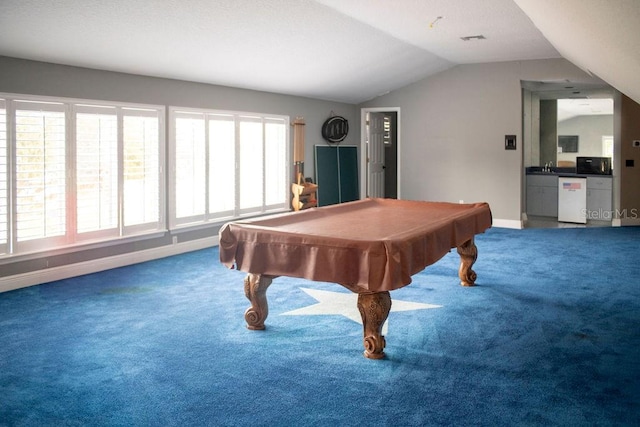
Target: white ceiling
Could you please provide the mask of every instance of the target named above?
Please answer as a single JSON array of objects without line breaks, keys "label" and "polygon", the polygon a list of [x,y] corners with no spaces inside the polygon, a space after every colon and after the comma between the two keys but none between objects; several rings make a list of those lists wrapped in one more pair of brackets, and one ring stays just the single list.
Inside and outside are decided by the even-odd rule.
[{"label": "white ceiling", "polygon": [[609,98],[597,99],[577,99],[565,98],[557,100],[557,121],[563,121],[578,116],[609,115],[614,115],[614,110],[613,99]]},{"label": "white ceiling", "polygon": [[565,58],[579,67],[605,81],[640,104],[640,31],[638,27],[640,20],[640,0],[514,0],[532,20],[542,33]]},{"label": "white ceiling", "polygon": [[[583,51],[572,55],[575,44],[566,43],[558,34],[559,19],[546,19],[559,3],[597,3],[594,8],[618,2],[640,4],[637,0],[540,0],[546,7],[537,6],[538,0],[171,0],[61,0],[44,2],[40,0],[0,0],[0,55],[78,66],[230,86],[353,103],[361,102],[460,64],[549,58],[566,57],[585,69],[597,70],[583,64]],[[485,40],[462,41],[461,37],[483,35]],[[604,47],[616,39],[615,30],[610,30]],[[572,27],[590,21],[587,12]],[[598,67],[598,77],[617,79],[601,71]],[[523,10],[534,17],[534,23]]]}]

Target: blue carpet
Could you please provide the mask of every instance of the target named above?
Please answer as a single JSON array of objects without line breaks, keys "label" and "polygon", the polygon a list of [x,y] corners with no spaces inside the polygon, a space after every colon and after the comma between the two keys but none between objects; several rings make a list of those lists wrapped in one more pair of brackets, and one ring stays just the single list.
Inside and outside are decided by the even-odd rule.
[{"label": "blue carpet", "polygon": [[338,285],[287,278],[275,279],[268,292],[270,310],[266,331],[247,331],[243,315],[248,303],[243,294],[243,273],[220,266],[216,248],[0,294],[0,426],[172,426],[413,425],[504,426],[603,426],[640,425],[640,228],[516,230],[492,229],[476,238],[480,256],[475,266],[478,287],[464,288],[457,284],[458,255],[454,251],[416,276],[412,285],[390,293],[394,298],[443,306],[435,309],[390,313],[385,360],[367,360],[362,355],[362,327],[343,316],[282,316],[285,312],[316,303],[300,287],[347,292]]}]

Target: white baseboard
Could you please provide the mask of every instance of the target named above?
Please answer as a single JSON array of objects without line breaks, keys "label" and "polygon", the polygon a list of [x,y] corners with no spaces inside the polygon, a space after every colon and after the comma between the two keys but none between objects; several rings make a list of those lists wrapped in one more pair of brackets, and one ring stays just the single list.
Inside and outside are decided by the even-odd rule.
[{"label": "white baseboard", "polygon": [[218,237],[201,239],[140,251],[56,267],[21,274],[0,279],[0,293],[49,282],[102,271],[153,260],[206,248],[218,245]]},{"label": "white baseboard", "polygon": [[523,221],[519,220],[492,219],[494,220],[493,221],[492,226],[494,227],[501,228],[522,229],[524,228]]}]

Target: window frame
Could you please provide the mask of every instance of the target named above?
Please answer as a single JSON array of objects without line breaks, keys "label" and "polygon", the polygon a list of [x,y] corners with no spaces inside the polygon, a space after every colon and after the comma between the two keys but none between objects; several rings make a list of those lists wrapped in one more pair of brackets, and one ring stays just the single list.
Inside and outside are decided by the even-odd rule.
[{"label": "window frame", "polygon": [[[44,96],[4,93],[0,93],[0,110],[4,110],[7,123],[6,140],[6,158],[8,162],[7,173],[9,192],[7,196],[8,206],[8,233],[6,245],[0,242],[0,259],[22,257],[41,252],[58,252],[64,248],[100,242],[122,241],[147,235],[154,235],[167,232],[165,211],[166,201],[165,155],[166,139],[166,106],[158,105]],[[34,104],[54,105],[64,110],[65,134],[65,184],[66,192],[65,201],[66,211],[65,232],[63,236],[49,239],[44,237],[18,243],[16,231],[16,199],[18,190],[16,176],[16,112],[22,104]],[[77,227],[77,204],[78,200],[77,185],[77,115],[88,111],[115,111],[117,116],[117,158],[115,169],[118,176],[118,190],[117,227],[79,233]],[[123,223],[122,198],[124,198],[122,182],[124,165],[122,157],[123,133],[123,117],[128,114],[133,116],[140,115],[140,111],[157,119],[157,126],[155,146],[157,150],[156,180],[158,188],[157,205],[157,220],[149,221],[139,225],[127,226]]]},{"label": "window frame", "polygon": [[71,223],[76,241],[86,241],[116,238],[120,236],[120,220],[119,216],[120,206],[120,194],[119,176],[117,179],[116,189],[117,193],[116,198],[116,214],[118,218],[114,227],[108,229],[104,228],[98,230],[88,231],[79,231],[77,218],[79,201],[78,192],[78,182],[79,178],[78,173],[78,137],[77,133],[78,129],[78,124],[77,119],[79,114],[87,114],[113,112],[116,122],[116,159],[117,167],[119,162],[118,155],[120,142],[119,133],[119,124],[120,119],[118,107],[99,105],[75,104],[72,108],[72,113],[75,126],[71,130],[74,134],[72,140],[74,152],[73,182],[72,184],[76,205],[76,209],[73,213],[74,219]]},{"label": "window frame", "polygon": [[[289,211],[288,183],[291,175],[290,124],[290,117],[285,115],[192,108],[169,106],[169,135],[168,139],[169,159],[169,221],[169,229],[198,226],[214,223],[221,223],[232,219],[269,213]],[[204,121],[204,150],[206,158],[204,159],[205,181],[204,196],[204,213],[181,217],[177,217],[177,178],[178,174],[177,143],[177,119],[190,117],[199,118]],[[227,120],[232,121],[234,129],[233,156],[233,176],[232,184],[234,188],[233,205],[232,210],[212,211],[210,202],[211,174],[212,163],[216,160],[211,158],[211,143],[210,124],[212,120],[217,118],[222,121]],[[257,122],[261,123],[262,173],[262,183],[255,189],[261,193],[261,202],[259,206],[241,207],[240,181],[242,172],[242,167],[240,155],[240,129],[242,121],[247,122]],[[282,177],[283,186],[282,190],[282,202],[266,204],[265,176],[266,156],[267,145],[265,127],[267,123],[281,123],[284,128],[284,155]]]},{"label": "window frame", "polygon": [[[291,178],[290,117],[286,115],[169,106],[9,93],[0,93],[0,110],[5,120],[5,148],[0,143],[0,155],[6,159],[7,205],[7,242],[0,241],[0,264],[11,259],[30,259],[44,252],[58,254],[67,252],[75,247],[89,248],[161,236],[173,230],[189,227],[201,228],[219,224],[237,218],[289,211],[289,185]],[[16,179],[16,110],[20,110],[21,103],[36,105],[40,104],[64,111],[65,231],[63,235],[52,238],[36,238],[31,241],[18,242],[16,231],[16,199],[18,190]],[[116,122],[118,190],[117,228],[107,221],[108,226],[80,231],[77,217],[81,192],[78,188],[79,170],[78,117],[82,114],[103,114],[115,114]],[[157,183],[157,218],[138,224],[124,224],[126,206],[123,183],[124,163],[124,121],[126,116],[153,116],[155,121],[152,127],[158,139],[151,142],[158,157],[153,159],[153,184]],[[175,132],[175,111],[203,117],[205,125],[205,189],[204,214],[177,219],[176,215]],[[239,156],[240,142],[239,128],[242,120],[261,122],[262,183],[254,189],[262,194],[260,206],[240,208],[240,186],[241,168]],[[212,136],[209,127],[221,122],[221,129],[227,141],[233,127],[233,160],[227,171],[216,177],[211,171],[217,163],[210,154]],[[230,191],[233,195],[233,204],[218,204],[209,200],[216,191],[212,179],[222,180],[227,173],[233,174]],[[277,141],[278,153],[271,161],[277,158],[276,173],[270,178],[266,177],[269,146],[266,126],[272,123],[282,126],[282,137],[277,127],[271,141]],[[274,195],[268,195],[266,191],[267,178],[279,186]],[[267,197],[271,198],[274,203],[267,204]],[[89,191],[87,200],[92,199]],[[229,121],[229,127],[223,123]],[[107,164],[113,165],[111,159]]]},{"label": "window frame", "polygon": [[4,171],[3,177],[0,177],[0,182],[4,186],[0,188],[0,202],[4,199],[4,203],[0,203],[0,226],[4,226],[0,233],[0,257],[10,252],[10,228],[12,223],[11,218],[12,218],[9,200],[11,196],[11,184],[9,177],[11,173],[12,167],[10,159],[9,142],[9,131],[10,125],[7,112],[6,101],[3,96],[0,96],[0,121],[2,124],[2,128],[0,128],[0,138],[3,144],[0,144],[0,161],[3,161]]},{"label": "window frame", "polygon": [[20,98],[9,100],[7,111],[7,121],[11,121],[10,137],[8,138],[9,154],[9,161],[12,165],[9,177],[9,185],[13,188],[9,197],[9,208],[12,212],[9,232],[10,246],[13,252],[31,252],[43,248],[48,248],[64,246],[70,243],[69,228],[69,185],[70,181],[68,171],[65,175],[65,199],[64,203],[65,215],[64,224],[65,230],[63,234],[29,239],[19,240],[18,231],[19,215],[17,198],[21,195],[16,176],[19,172],[17,156],[17,141],[18,135],[17,111],[43,111],[37,106],[48,106],[47,112],[63,113],[63,118],[65,125],[64,135],[65,169],[68,165],[69,159],[69,150],[68,143],[69,139],[68,124],[68,105],[57,100],[47,100],[43,101]]}]

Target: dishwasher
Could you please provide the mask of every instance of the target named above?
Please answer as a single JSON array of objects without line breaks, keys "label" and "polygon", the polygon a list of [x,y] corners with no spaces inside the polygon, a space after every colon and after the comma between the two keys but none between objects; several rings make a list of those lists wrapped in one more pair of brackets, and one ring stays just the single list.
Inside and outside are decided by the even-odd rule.
[{"label": "dishwasher", "polygon": [[564,177],[560,176],[558,180],[558,221],[562,222],[581,223],[586,224],[587,220],[586,203],[587,189],[586,187],[587,179],[582,177]]}]

